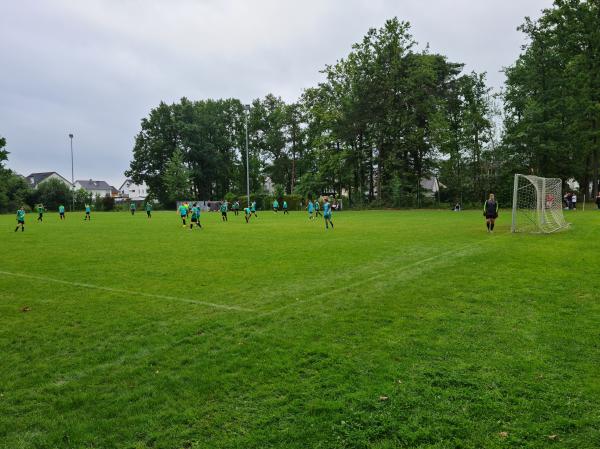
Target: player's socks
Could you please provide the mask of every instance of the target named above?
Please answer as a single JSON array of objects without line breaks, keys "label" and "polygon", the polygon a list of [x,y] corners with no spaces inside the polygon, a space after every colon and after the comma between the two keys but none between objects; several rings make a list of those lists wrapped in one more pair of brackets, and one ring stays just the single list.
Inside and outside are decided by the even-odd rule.
[{"label": "player's socks", "polygon": [[15,232],[17,232],[19,227],[18,226],[15,228]]},{"label": "player's socks", "polygon": [[494,225],[496,224],[492,223],[491,222],[490,228],[491,226],[491,231],[495,230],[494,229]]}]

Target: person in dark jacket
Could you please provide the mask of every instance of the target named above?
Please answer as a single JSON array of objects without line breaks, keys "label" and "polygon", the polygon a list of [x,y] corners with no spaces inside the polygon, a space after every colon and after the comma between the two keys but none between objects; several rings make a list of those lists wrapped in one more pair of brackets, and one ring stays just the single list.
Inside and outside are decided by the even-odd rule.
[{"label": "person in dark jacket", "polygon": [[485,201],[483,209],[483,214],[486,219],[487,232],[493,232],[495,224],[495,220],[497,219],[498,215],[498,204],[493,193],[490,192],[489,199]]},{"label": "person in dark jacket", "polygon": [[597,197],[596,197],[595,201],[597,205],[597,207],[600,211],[600,192],[599,192]]}]

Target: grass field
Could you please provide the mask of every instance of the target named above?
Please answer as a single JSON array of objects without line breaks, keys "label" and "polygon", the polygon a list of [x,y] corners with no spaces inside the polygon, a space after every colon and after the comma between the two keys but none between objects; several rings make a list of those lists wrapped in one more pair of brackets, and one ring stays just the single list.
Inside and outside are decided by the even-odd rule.
[{"label": "grass field", "polygon": [[148,221],[143,213],[95,213],[91,222],[83,222],[80,212],[59,223],[57,214],[47,214],[42,225],[29,213],[25,232],[14,233],[14,216],[0,216],[0,448],[444,448],[599,448],[600,440],[600,212],[566,213],[573,229],[552,236],[510,234],[508,211],[501,214],[495,234],[487,234],[480,212],[415,211],[342,212],[334,215],[335,230],[325,231],[322,220],[310,223],[303,212],[286,216],[263,212],[247,226],[241,215],[221,224],[218,214],[203,214],[203,230],[182,229],[175,213],[158,212]]}]

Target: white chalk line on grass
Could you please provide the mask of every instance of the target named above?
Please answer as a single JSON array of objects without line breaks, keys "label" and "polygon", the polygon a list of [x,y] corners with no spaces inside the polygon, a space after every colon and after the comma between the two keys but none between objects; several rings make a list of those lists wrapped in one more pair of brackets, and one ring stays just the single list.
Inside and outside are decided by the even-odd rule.
[{"label": "white chalk line on grass", "polygon": [[68,281],[64,280],[41,276],[10,272],[0,270],[0,275],[10,276],[36,280],[46,282],[56,283],[78,287],[105,291],[113,293],[146,297],[156,299],[163,299],[200,305],[219,309],[228,310],[248,312],[253,312],[252,309],[237,306],[220,304],[197,300],[178,297],[121,289],[114,288],[85,283]]},{"label": "white chalk line on grass", "polygon": [[[84,369],[69,373],[67,377],[57,380],[44,383],[40,388],[50,385],[59,386],[78,380],[101,369],[105,369],[135,361],[147,356],[159,354],[182,342],[190,336],[186,336],[174,342],[164,344],[152,349],[145,347],[133,354],[119,356],[114,360],[103,362]],[[350,290],[385,276],[400,274],[408,270],[441,258],[452,255],[452,259],[468,255],[470,249],[493,240],[483,240],[437,254],[385,272],[380,272],[356,282],[343,286],[342,290]],[[276,309],[255,313],[251,317],[236,323],[237,328],[246,322],[281,312],[285,309],[310,302],[314,300],[328,296],[334,293],[339,293],[339,290],[328,290],[304,300],[296,300]],[[46,278],[36,276],[22,275],[0,271],[0,274],[5,274],[35,279],[46,280]],[[88,286],[86,284],[57,280],[51,280],[69,285]],[[165,297],[170,299],[183,300],[180,298]],[[165,298],[160,295],[151,295],[154,297]],[[104,287],[97,287],[103,290],[108,289]],[[242,309],[247,312],[251,309]],[[124,292],[122,289],[117,292]]]},{"label": "white chalk line on grass", "polygon": [[314,301],[314,300],[335,294],[339,294],[340,290],[348,291],[372,282],[383,277],[398,275],[408,270],[416,268],[424,264],[441,259],[449,260],[468,255],[470,250],[475,247],[483,244],[497,240],[501,235],[493,239],[488,239],[475,242],[428,257],[416,261],[399,267],[394,269],[386,270],[382,270],[362,279],[345,285],[338,289],[329,289],[317,294],[311,296],[305,299],[292,301],[280,307],[260,313],[252,317],[252,319],[278,313],[288,308]]}]

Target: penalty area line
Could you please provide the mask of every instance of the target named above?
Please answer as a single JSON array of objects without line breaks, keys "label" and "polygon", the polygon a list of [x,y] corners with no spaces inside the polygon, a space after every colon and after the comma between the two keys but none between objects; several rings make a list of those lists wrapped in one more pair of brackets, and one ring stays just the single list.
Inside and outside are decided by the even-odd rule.
[{"label": "penalty area line", "polygon": [[156,299],[163,299],[200,305],[218,309],[248,312],[253,312],[252,309],[229,305],[220,304],[172,296],[148,293],[108,287],[85,283],[68,281],[64,280],[41,276],[10,272],[0,270],[0,275],[10,276],[55,283],[73,286],[82,288],[86,288],[110,292],[113,293],[146,297]]}]

